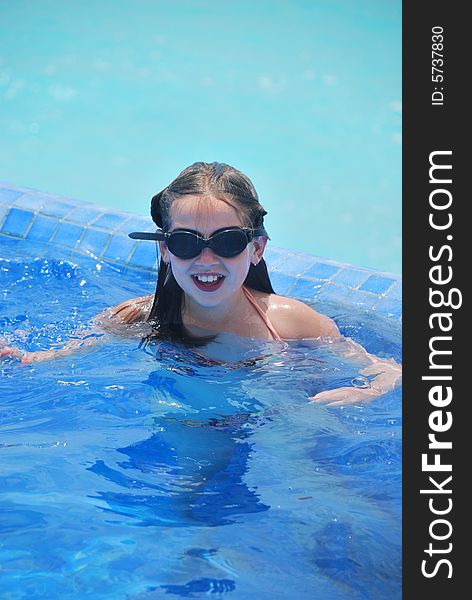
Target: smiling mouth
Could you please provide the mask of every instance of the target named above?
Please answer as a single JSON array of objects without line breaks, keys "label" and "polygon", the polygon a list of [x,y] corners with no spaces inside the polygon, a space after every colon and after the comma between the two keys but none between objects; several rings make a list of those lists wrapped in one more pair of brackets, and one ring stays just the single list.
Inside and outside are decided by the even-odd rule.
[{"label": "smiling mouth", "polygon": [[212,291],[216,291],[222,284],[225,278],[224,276],[216,273],[212,273],[210,274],[196,274],[192,275],[192,279],[197,287],[199,289],[207,292]]}]

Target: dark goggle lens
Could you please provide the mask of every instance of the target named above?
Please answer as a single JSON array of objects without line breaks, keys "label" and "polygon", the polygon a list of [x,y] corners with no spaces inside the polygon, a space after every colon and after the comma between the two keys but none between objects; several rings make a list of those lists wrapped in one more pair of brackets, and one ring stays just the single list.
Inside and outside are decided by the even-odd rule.
[{"label": "dark goggle lens", "polygon": [[224,257],[232,257],[241,253],[246,247],[248,243],[248,238],[244,232],[240,230],[231,230],[233,231],[228,231],[217,234],[209,241],[210,248],[218,255]]},{"label": "dark goggle lens", "polygon": [[217,255],[227,258],[236,256],[242,252],[246,247],[249,241],[247,236],[243,230],[231,230],[215,234],[208,241],[191,232],[176,231],[171,234],[167,240],[167,245],[171,253],[180,258],[185,259],[194,258],[200,254],[206,246],[210,247]]},{"label": "dark goggle lens", "polygon": [[171,234],[167,240],[167,245],[170,252],[176,256],[183,259],[188,259],[196,257],[201,251],[201,249],[199,249],[198,238],[195,234],[188,232],[176,232]]}]

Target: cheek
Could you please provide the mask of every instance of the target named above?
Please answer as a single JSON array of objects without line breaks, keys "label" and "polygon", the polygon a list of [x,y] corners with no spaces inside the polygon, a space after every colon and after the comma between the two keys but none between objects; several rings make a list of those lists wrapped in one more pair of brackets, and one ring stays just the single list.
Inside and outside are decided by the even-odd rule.
[{"label": "cheek", "polygon": [[248,250],[241,255],[235,258],[229,263],[227,265],[229,272],[233,272],[236,277],[244,281],[251,265],[251,254]]},{"label": "cheek", "polygon": [[169,260],[171,268],[175,278],[177,279],[178,278],[186,271],[188,266],[187,267],[186,261],[182,261],[174,257],[169,255]]}]

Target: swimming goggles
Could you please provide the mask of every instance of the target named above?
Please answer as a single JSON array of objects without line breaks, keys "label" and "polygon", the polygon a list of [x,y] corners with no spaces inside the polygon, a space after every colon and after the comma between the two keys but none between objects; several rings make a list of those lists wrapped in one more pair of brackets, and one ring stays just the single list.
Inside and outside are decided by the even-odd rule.
[{"label": "swimming goggles", "polygon": [[208,238],[204,238],[199,232],[191,230],[181,229],[176,229],[171,232],[164,232],[158,231],[154,233],[148,232],[135,232],[128,234],[130,238],[146,240],[164,241],[172,254],[181,259],[191,259],[196,257],[202,252],[205,247],[208,247],[217,255],[224,258],[230,258],[241,254],[253,238],[259,236],[264,236],[268,237],[264,227],[254,229],[235,227],[218,229]]}]

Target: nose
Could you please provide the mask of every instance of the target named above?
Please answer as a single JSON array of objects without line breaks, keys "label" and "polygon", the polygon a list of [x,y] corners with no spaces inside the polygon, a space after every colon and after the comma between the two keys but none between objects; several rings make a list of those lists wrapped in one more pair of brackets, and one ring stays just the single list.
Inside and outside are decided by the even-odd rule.
[{"label": "nose", "polygon": [[217,256],[209,247],[205,247],[202,251],[200,255],[195,260],[196,264],[200,264],[204,265],[215,264],[219,262],[219,260]]}]

